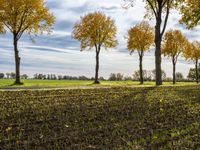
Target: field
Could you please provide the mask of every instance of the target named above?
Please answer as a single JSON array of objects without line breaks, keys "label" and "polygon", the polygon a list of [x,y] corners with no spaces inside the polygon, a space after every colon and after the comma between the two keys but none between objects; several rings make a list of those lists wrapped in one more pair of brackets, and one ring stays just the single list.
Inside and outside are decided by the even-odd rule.
[{"label": "field", "polygon": [[7,149],[136,149],[140,150],[145,149],[175,149],[179,150],[188,149],[199,149],[200,145],[200,86],[195,85],[189,86],[178,86],[170,87],[166,86],[160,87],[144,87],[136,88],[121,87],[97,89],[52,90],[18,91],[0,91],[0,149],[6,150]]},{"label": "field", "polygon": [[[28,87],[35,86],[39,87],[46,86],[44,87],[61,86],[94,86],[93,83],[93,81],[83,80],[35,80],[30,79],[26,80],[22,80],[22,81],[24,84],[18,87]],[[101,81],[101,84],[99,85],[94,85],[97,86],[129,86],[134,85],[132,86],[137,86],[140,84],[139,81]],[[16,85],[13,85],[14,81],[15,80],[9,79],[0,79],[0,87],[16,87]],[[177,82],[177,85],[196,85],[196,83],[194,82]],[[144,85],[149,86],[147,85],[153,86],[151,85],[155,85],[155,82],[151,81],[153,82],[145,82]],[[172,82],[164,82],[164,85],[172,85]]]}]

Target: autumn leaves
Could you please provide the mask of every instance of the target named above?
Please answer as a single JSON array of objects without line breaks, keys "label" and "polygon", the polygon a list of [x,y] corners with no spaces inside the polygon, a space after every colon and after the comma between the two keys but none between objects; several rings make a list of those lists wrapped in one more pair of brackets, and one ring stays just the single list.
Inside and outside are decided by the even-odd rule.
[{"label": "autumn leaves", "polygon": [[[200,12],[200,7],[196,7],[200,5],[198,0],[145,0],[146,8],[146,12],[145,16],[148,18],[154,18],[156,21],[155,28],[155,32],[150,26],[147,22],[143,22],[130,29],[128,32],[128,49],[132,52],[137,50],[139,56],[140,66],[140,83],[143,84],[143,66],[142,64],[144,52],[147,51],[155,42],[155,59],[156,81],[156,85],[162,85],[162,76],[161,65],[162,59],[161,55],[164,54],[164,55],[172,58],[173,68],[173,83],[175,84],[176,80],[175,78],[176,64],[178,57],[181,53],[183,54],[188,53],[187,51],[192,51],[199,49],[194,47],[190,42],[184,37],[180,31],[169,31],[165,36],[165,32],[170,12],[173,8],[181,11],[182,15],[181,23],[185,23],[189,29],[197,25],[200,19],[199,10]],[[77,35],[73,37],[81,42],[81,49],[84,44],[84,48],[89,47],[95,47],[96,51],[96,64],[95,83],[99,83],[98,80],[99,58],[100,48],[98,52],[98,45],[100,43],[103,43],[96,40],[99,36],[98,32],[101,31],[101,36],[106,34],[115,39],[116,29],[114,33],[112,30],[106,32],[108,27],[101,24],[89,23],[86,26],[84,22],[90,22],[84,18],[88,18],[92,15],[91,13],[82,18],[80,22],[75,25],[74,30],[75,35]],[[123,0],[126,4],[126,8],[133,7],[135,0]],[[98,12],[93,13],[93,18],[90,18],[92,23],[95,19],[99,23],[100,16],[98,20],[96,15],[95,18],[95,14],[103,15],[105,14]],[[191,55],[195,52],[190,52],[189,53],[186,58],[194,60],[194,57]],[[194,55],[198,58],[195,58],[196,62],[196,68],[197,68],[199,57],[198,55]],[[81,36],[81,31],[87,32],[87,36]],[[84,42],[88,43],[89,40],[90,45],[85,44]],[[163,43],[163,36],[166,39]],[[112,27],[114,24],[112,21]],[[91,30],[88,30],[91,26]],[[197,77],[197,83],[198,81],[198,75]],[[114,47],[115,45],[109,47]],[[113,42],[111,39],[111,43]]]},{"label": "autumn leaves", "polygon": [[[165,33],[164,38],[162,44],[162,51],[161,51],[164,56],[169,58],[172,60],[173,68],[173,84],[177,83],[176,82],[176,65],[179,57],[181,54],[183,58],[184,57],[188,60],[193,60],[195,63],[196,73],[196,77],[197,77],[196,81],[198,84],[198,72],[197,68],[198,64],[198,60],[200,59],[200,42],[194,41],[196,42],[191,43],[183,34],[180,30],[170,30]],[[153,47],[154,41],[153,42],[154,38],[153,28],[147,23],[149,22],[143,22],[129,29],[128,34],[128,48],[131,53],[135,51],[137,51],[138,52],[140,65],[139,64],[140,72],[140,83],[143,84],[143,66],[142,64],[145,51],[149,50],[152,45]]]},{"label": "autumn leaves", "polygon": [[15,84],[22,84],[20,80],[20,59],[18,47],[18,41],[19,41],[21,37],[25,32],[29,34],[36,34],[41,33],[44,31],[50,32],[52,26],[55,20],[54,16],[50,13],[43,0],[0,0],[0,11],[1,9],[0,18],[0,30],[6,28],[12,33],[13,37],[13,44],[15,57],[16,71],[16,77]]},{"label": "autumn leaves", "polygon": [[[106,48],[114,48],[117,44],[116,36],[117,30],[113,20],[111,18],[107,17],[103,13],[99,12],[93,12],[95,13],[90,13],[81,18],[79,22],[77,22],[74,26],[73,34],[73,38],[79,40],[81,43],[80,47],[83,50],[87,48],[92,49],[90,48],[95,48],[96,54],[95,82],[94,83],[99,84],[98,78],[99,66],[99,55],[102,47]],[[188,59],[193,59],[198,61],[199,56],[197,53],[199,50],[198,48],[194,48],[194,44],[190,43],[186,37],[178,30],[169,30],[165,35],[162,44],[162,51],[161,51],[163,55],[172,59],[173,69],[173,84],[177,83],[176,82],[176,65],[178,58],[181,54]],[[154,44],[154,37],[155,37],[153,29],[148,22],[144,21],[128,29],[128,34],[127,47],[131,54],[132,53],[137,50],[139,57],[140,82],[142,85],[144,81],[143,76],[143,59],[144,53],[150,49]],[[198,50],[195,54],[194,50]]]},{"label": "autumn leaves", "polygon": [[79,40],[81,43],[80,47],[83,50],[87,48],[92,49],[90,48],[95,48],[96,54],[96,62],[95,75],[95,79],[94,83],[97,84],[99,83],[98,79],[99,65],[99,56],[101,49],[101,47],[104,47],[106,49],[115,47],[117,44],[116,35],[117,31],[117,27],[115,25],[114,20],[113,20],[109,17],[108,17],[104,14],[100,12],[93,12],[95,13],[90,13],[81,18],[81,20],[75,24],[72,36],[74,37],[72,38]]},{"label": "autumn leaves", "polygon": [[139,64],[140,80],[140,84],[143,84],[144,81],[143,76],[143,66],[142,61],[143,63],[143,58],[145,51],[149,50],[152,45],[154,42],[154,37],[153,28],[147,23],[149,22],[143,22],[139,24],[138,24],[134,27],[130,28],[128,32],[128,44],[127,46],[129,51],[132,53],[136,50],[138,52],[140,65]]}]

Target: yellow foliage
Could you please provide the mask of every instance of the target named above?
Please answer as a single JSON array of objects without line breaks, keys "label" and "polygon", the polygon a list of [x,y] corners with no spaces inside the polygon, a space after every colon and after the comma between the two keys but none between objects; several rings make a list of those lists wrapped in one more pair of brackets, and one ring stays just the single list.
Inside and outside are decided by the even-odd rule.
[{"label": "yellow foliage", "polygon": [[3,25],[0,21],[0,33],[3,33],[4,31]]},{"label": "yellow foliage", "polygon": [[184,36],[180,30],[169,30],[169,31],[165,33],[165,35],[162,48],[162,52],[164,55],[165,56],[177,58],[180,54],[181,53],[187,50],[188,46],[188,41],[186,37]]},{"label": "yellow foliage", "polygon": [[18,39],[20,38],[24,31],[30,34],[33,33],[43,33],[41,32],[46,31],[50,32],[51,27],[53,24],[55,20],[54,15],[50,14],[49,9],[44,6],[44,4],[45,4],[43,0],[0,0],[1,5],[0,6],[1,13],[0,14],[0,22],[2,22],[13,34],[17,35]]},{"label": "yellow foliage", "polygon": [[95,13],[90,13],[82,17],[81,17],[80,21],[75,24],[72,35],[73,38],[79,40],[81,43],[81,48],[82,50],[88,47],[90,49],[95,46],[96,48],[99,47],[103,46],[106,48],[111,48],[116,46],[117,44],[116,36],[117,30],[114,20],[113,20],[109,17],[108,17],[104,14],[100,12],[93,12]]},{"label": "yellow foliage", "polygon": [[185,2],[181,10],[182,16],[181,20],[180,21],[181,23],[185,23],[189,29],[194,27],[198,25],[200,22],[199,23],[200,19],[200,0],[185,0]]},{"label": "yellow foliage", "polygon": [[128,50],[132,52],[131,53],[135,51],[136,50],[142,52],[149,50],[150,46],[154,43],[154,37],[153,28],[148,24],[149,23],[144,21],[140,23],[133,27],[129,29],[128,34]]},{"label": "yellow foliage", "polygon": [[185,58],[190,60],[197,61],[200,59],[200,42],[199,41],[195,41],[191,43],[190,42],[187,48],[184,52],[184,56]]}]

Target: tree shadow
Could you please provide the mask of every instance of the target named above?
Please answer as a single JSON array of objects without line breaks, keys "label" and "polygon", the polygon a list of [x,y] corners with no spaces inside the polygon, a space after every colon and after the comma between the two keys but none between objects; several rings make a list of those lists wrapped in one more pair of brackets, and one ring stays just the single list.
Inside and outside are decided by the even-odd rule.
[{"label": "tree shadow", "polygon": [[[136,88],[120,87],[108,89],[82,90],[70,90],[71,92],[64,97],[54,96],[47,98],[43,98],[38,95],[38,92],[25,92],[28,101],[26,101],[19,98],[14,100],[12,105],[10,102],[11,108],[13,104],[18,111],[14,112],[9,112],[7,117],[6,115],[3,120],[0,119],[1,130],[2,136],[7,137],[10,135],[13,137],[20,135],[18,139],[12,140],[7,143],[0,142],[0,147],[7,149],[9,144],[17,147],[17,141],[21,141],[21,148],[28,145],[31,148],[46,148],[59,147],[63,149],[67,148],[81,149],[79,148],[88,149],[105,149],[103,148],[111,149],[119,146],[126,147],[131,144],[141,146],[141,149],[146,148],[145,146],[151,145],[154,141],[153,137],[166,137],[171,138],[169,135],[172,129],[180,128],[182,129],[181,125],[187,126],[191,124],[193,120],[187,120],[193,116],[193,115],[187,107],[182,109],[181,104],[177,103],[179,105],[173,105],[176,103],[168,103],[173,97],[168,96],[176,88],[166,87],[159,88],[161,87],[144,87]],[[178,94],[175,98],[185,99],[183,98],[181,93],[174,92]],[[69,90],[62,90],[61,94],[66,92]],[[49,97],[52,93],[45,92]],[[34,100],[29,97],[36,96]],[[9,95],[13,95],[10,91]],[[9,104],[5,106],[9,108]],[[166,142],[161,146],[166,145]],[[23,96],[23,93],[19,94]],[[180,109],[175,107],[180,107]]]}]

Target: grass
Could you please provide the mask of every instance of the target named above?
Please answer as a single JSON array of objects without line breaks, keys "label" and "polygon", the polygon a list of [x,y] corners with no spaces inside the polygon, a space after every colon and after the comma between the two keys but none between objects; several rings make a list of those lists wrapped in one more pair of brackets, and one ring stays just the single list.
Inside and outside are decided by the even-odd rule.
[{"label": "grass", "polygon": [[[0,79],[0,87],[4,87],[15,86],[20,87],[41,86],[92,86],[93,85],[93,81],[75,80],[30,80],[22,80],[22,81],[24,84],[20,86],[18,85],[13,85],[14,81],[15,80],[9,79]],[[137,81],[101,81],[101,84],[99,85],[94,85],[97,86],[130,86],[132,85],[137,86],[141,84]],[[194,85],[197,83],[193,82],[177,82],[177,85]],[[147,81],[149,82],[145,82],[144,85],[151,86],[155,85],[155,82],[151,82]],[[172,82],[164,82],[163,86],[164,85],[172,85]]]},{"label": "grass", "polygon": [[0,147],[3,149],[77,149],[134,149],[138,150],[147,149],[199,149],[200,129],[200,86],[193,86],[177,86],[171,87],[167,86],[157,87],[142,87],[138,88],[122,87],[95,89],[58,90],[22,91],[4,91],[0,92]]}]

